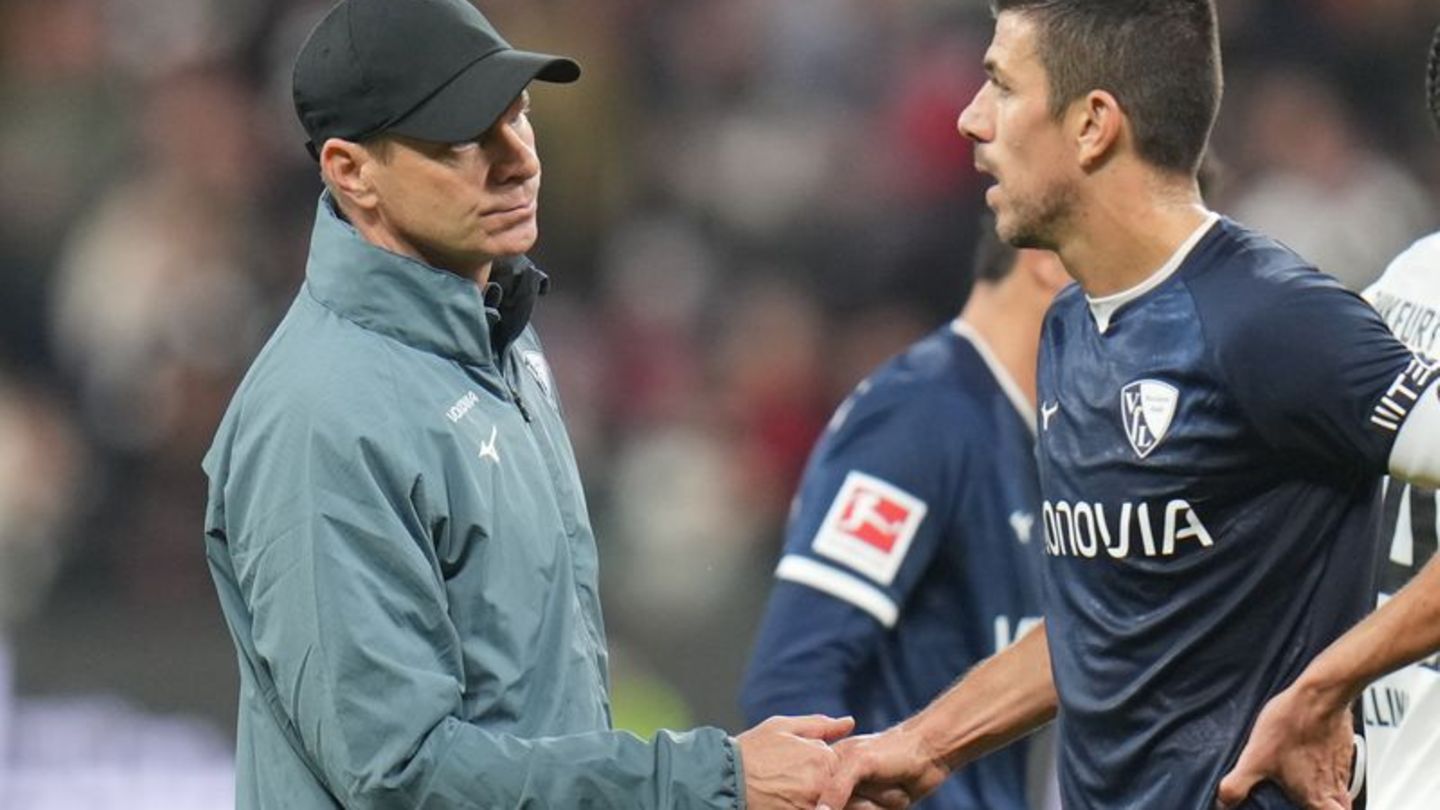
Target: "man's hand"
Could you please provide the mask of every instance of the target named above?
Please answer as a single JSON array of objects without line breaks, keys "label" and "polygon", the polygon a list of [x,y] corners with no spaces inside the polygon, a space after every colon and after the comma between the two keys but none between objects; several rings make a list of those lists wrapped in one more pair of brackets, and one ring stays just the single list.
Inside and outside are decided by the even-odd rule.
[{"label": "man's hand", "polygon": [[1278,784],[1291,800],[1307,810],[1349,810],[1352,806],[1349,790],[1354,742],[1353,724],[1348,701],[1324,694],[1299,682],[1271,699],[1261,712],[1236,765],[1220,783],[1218,796],[1221,807],[1230,808],[1243,801],[1258,782],[1268,779]]},{"label": "man's hand", "polygon": [[814,809],[821,791],[828,783],[839,764],[839,756],[826,744],[844,737],[854,729],[854,718],[833,719],[819,714],[801,717],[772,717],[737,737],[745,777],[746,807],[750,810],[781,810],[791,808]]},{"label": "man's hand", "polygon": [[903,807],[934,791],[950,773],[950,768],[940,760],[929,755],[916,737],[900,725],[880,734],[852,738],[836,744],[835,749],[841,759],[840,767],[820,797],[819,807],[838,808],[848,806],[852,808]]}]

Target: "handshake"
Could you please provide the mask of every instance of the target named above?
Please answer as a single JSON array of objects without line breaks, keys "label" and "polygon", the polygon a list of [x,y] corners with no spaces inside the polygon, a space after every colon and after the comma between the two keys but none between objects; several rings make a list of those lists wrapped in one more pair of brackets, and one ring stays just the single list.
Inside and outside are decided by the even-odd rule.
[{"label": "handshake", "polygon": [[853,717],[835,719],[820,715],[798,717],[772,717],[738,736],[737,741],[745,776],[746,805],[749,810],[791,809],[818,810],[892,810],[905,808],[934,790],[950,774],[950,766],[926,752],[921,741],[902,724],[880,734],[848,737],[854,727]]}]

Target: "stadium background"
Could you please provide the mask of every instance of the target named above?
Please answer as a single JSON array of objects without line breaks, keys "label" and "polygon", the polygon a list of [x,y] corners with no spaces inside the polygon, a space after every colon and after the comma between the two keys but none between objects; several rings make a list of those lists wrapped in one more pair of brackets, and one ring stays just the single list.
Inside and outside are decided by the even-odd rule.
[{"label": "stadium background", "polygon": [[[790,495],[810,445],[833,407],[866,370],[958,309],[983,186],[953,121],[978,85],[990,18],[978,0],[508,0],[483,7],[514,44],[576,56],[587,72],[579,85],[536,89],[533,114],[545,171],[538,260],[555,282],[537,317],[558,378],[598,531],[620,719],[633,728],[713,722],[738,731],[735,690],[765,595]],[[106,694],[148,714],[197,718],[226,740],[233,733],[236,672],[199,543],[206,486],[197,466],[230,393],[300,281],[318,181],[289,104],[289,69],[301,39],[328,4],[288,0],[7,0],[0,4],[0,636],[8,636],[16,694],[31,700]],[[1357,288],[1414,237],[1440,226],[1440,154],[1421,101],[1424,51],[1440,12],[1430,0],[1221,0],[1228,87],[1214,149],[1221,173],[1215,208],[1276,234]]]}]

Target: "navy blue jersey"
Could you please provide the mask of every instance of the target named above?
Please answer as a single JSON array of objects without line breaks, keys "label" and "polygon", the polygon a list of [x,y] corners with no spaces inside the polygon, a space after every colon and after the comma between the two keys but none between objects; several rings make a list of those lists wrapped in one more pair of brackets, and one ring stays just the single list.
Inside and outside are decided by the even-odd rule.
[{"label": "navy blue jersey", "polygon": [[[861,730],[881,730],[917,712],[977,662],[1007,645],[1037,620],[1041,556],[1032,407],[965,324],[959,320],[927,337],[880,368],[841,406],[812,455],[793,509],[775,587],[741,697],[751,723],[775,714],[854,714]],[[1019,744],[967,767],[946,783],[926,807],[1008,810],[1025,808],[1026,747]]]},{"label": "navy blue jersey", "polygon": [[[1368,609],[1378,520],[1378,487],[1397,431],[1435,371],[1398,342],[1367,304],[1281,245],[1226,219],[1206,228],[1170,276],[1161,273],[1108,313],[1073,286],[1057,297],[1044,325],[1039,372],[1039,459],[1047,576],[1047,627],[1060,702],[1060,780],[1066,808],[1210,810],[1220,776],[1233,764],[1260,707]],[[1243,807],[1290,808],[1277,789],[1267,783]]]}]

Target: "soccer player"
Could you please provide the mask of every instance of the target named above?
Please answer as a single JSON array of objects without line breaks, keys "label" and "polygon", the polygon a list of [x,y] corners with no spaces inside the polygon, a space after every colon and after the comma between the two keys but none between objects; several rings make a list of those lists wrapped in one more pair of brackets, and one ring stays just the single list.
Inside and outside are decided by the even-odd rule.
[{"label": "soccer player", "polygon": [[[1363,690],[1368,798],[1370,810],[1430,810],[1440,804],[1440,619],[1440,561],[1431,562],[1437,547],[1436,490],[1389,480],[1385,489],[1376,599],[1379,609],[1320,656],[1290,687],[1267,706],[1234,773],[1222,782],[1221,799],[1235,799],[1256,779],[1272,776],[1294,795],[1321,806],[1337,779],[1331,771],[1348,757],[1348,709]],[[1440,235],[1424,237],[1399,256],[1365,294],[1397,336],[1419,353],[1440,357]],[[1437,27],[1429,55],[1427,82],[1430,111],[1440,129],[1440,31]],[[1381,674],[1419,658],[1418,662],[1366,684]]]},{"label": "soccer player", "polygon": [[[763,719],[777,713],[855,716],[860,730],[882,730],[920,709],[978,661],[1002,649],[1039,621],[1039,500],[1035,462],[1035,366],[1041,320],[1056,292],[1068,281],[1054,253],[1010,248],[986,225],[976,259],[976,286],[961,315],[879,368],[841,405],[813,454],[796,500],[773,593],[741,695],[747,717]],[[1012,746],[948,782],[928,806],[953,810],[1021,810],[1026,807],[1027,755],[1022,746]]]},{"label": "soccer player", "polygon": [[[1436,367],[1412,354],[1364,301],[1275,241],[1206,210],[1197,188],[1196,171],[1218,108],[1221,70],[1212,0],[997,0],[995,36],[984,58],[989,79],[959,118],[959,130],[976,143],[976,164],[997,180],[986,193],[1001,236],[1014,245],[1054,249],[1077,284],[1058,295],[1043,325],[1037,399],[1047,418],[1037,439],[1045,550],[1045,626],[983,663],[924,711],[886,732],[839,743],[845,761],[821,803],[840,808],[855,789],[902,785],[916,797],[935,789],[952,770],[1059,714],[1059,779],[1066,808],[1208,810],[1259,709],[1368,608],[1380,475],[1440,478]],[[1274,784],[1262,784],[1240,806],[1251,808],[1294,808]]]}]

